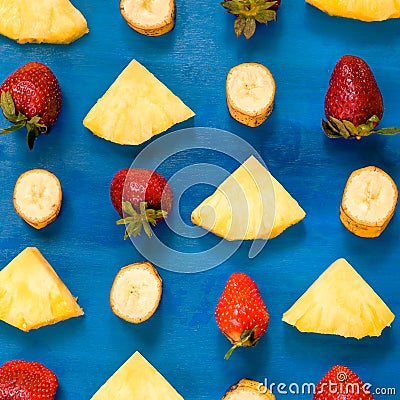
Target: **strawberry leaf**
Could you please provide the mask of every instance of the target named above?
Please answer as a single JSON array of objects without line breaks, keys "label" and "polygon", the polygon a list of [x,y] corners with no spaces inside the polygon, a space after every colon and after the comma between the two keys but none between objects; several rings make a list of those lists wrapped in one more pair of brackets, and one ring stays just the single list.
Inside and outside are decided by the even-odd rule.
[{"label": "strawberry leaf", "polygon": [[332,124],[328,121],[322,120],[322,128],[327,137],[332,138],[341,138],[342,136],[336,132],[336,131]]},{"label": "strawberry leaf", "polygon": [[379,117],[378,117],[375,115],[374,115],[368,119],[367,123],[372,124],[370,125],[376,126],[380,121]]},{"label": "strawberry leaf", "polygon": [[24,122],[24,124],[27,120],[27,117],[23,114],[20,112],[19,112],[15,122]]},{"label": "strawberry leaf", "polygon": [[393,135],[399,133],[400,133],[400,127],[390,127],[386,128],[381,128],[377,130],[374,131],[374,133],[384,135]]},{"label": "strawberry leaf", "polygon": [[358,131],[357,129],[352,122],[346,120],[342,120],[343,124],[348,132],[349,132],[350,136],[356,136],[358,135]]},{"label": "strawberry leaf", "polygon": [[15,124],[6,128],[0,129],[0,134],[5,134],[13,132],[18,130],[26,126],[27,132],[26,141],[30,150],[33,150],[34,143],[37,137],[40,133],[47,134],[47,126],[40,123],[40,117],[37,115],[33,117],[28,121],[28,119],[23,113],[19,112],[16,114],[15,104],[11,95],[10,91],[2,91],[0,97],[0,106],[6,119]]},{"label": "strawberry leaf", "polygon": [[245,21],[245,25],[244,28],[243,33],[246,39],[248,39],[252,37],[255,32],[256,28],[256,21],[254,17],[247,17]]},{"label": "strawberry leaf", "polygon": [[241,346],[245,346],[248,347],[253,346],[257,343],[258,339],[255,339],[255,333],[258,327],[257,325],[251,329],[243,331],[243,332],[240,337],[241,341],[240,340]]},{"label": "strawberry leaf", "polygon": [[337,128],[339,132],[343,137],[347,139],[348,138],[351,136],[344,123],[338,119],[331,117],[330,118],[331,123],[335,123],[334,124]]},{"label": "strawberry leaf", "polygon": [[271,21],[275,21],[276,19],[276,12],[272,10],[261,10],[255,17],[256,21],[263,24],[266,24]]},{"label": "strawberry leaf", "polygon": [[234,23],[234,28],[236,36],[238,37],[243,33],[246,23],[246,18],[242,16],[238,16]]},{"label": "strawberry leaf", "polygon": [[0,130],[0,134],[7,134],[18,130],[25,126],[25,124],[14,124],[16,125],[12,125],[6,128],[3,128]]},{"label": "strawberry leaf", "polygon": [[360,136],[369,136],[372,132],[372,127],[368,124],[360,124],[357,129],[358,131],[357,135]]},{"label": "strawberry leaf", "polygon": [[[339,128],[335,125],[333,121],[327,121],[327,124],[332,131],[335,132],[339,132]],[[340,137],[342,136],[340,135],[339,135]]]},{"label": "strawberry leaf", "polygon": [[274,6],[276,5],[277,1],[266,2],[266,3],[262,0],[260,0],[260,1],[259,5],[264,7],[265,9],[269,9]]},{"label": "strawberry leaf", "polygon": [[0,105],[2,109],[4,115],[6,119],[7,119],[11,122],[16,122],[17,120],[15,105],[12,97],[10,92],[8,91],[4,91],[2,90],[0,98]]},{"label": "strawberry leaf", "polygon": [[227,11],[237,17],[234,24],[235,35],[238,37],[243,33],[247,40],[252,37],[256,29],[257,22],[264,24],[266,24],[270,21],[276,20],[276,11],[271,9],[277,5],[277,1],[253,0],[228,0],[220,3]]},{"label": "strawberry leaf", "polygon": [[26,123],[27,130],[27,134],[26,139],[29,149],[32,150],[36,139],[40,132],[39,131],[35,124]]},{"label": "strawberry leaf", "polygon": [[38,132],[43,134],[47,134],[47,126],[43,124],[39,123],[40,119],[41,118],[37,115],[33,117],[27,122],[27,126],[29,124],[33,125],[37,128]]},{"label": "strawberry leaf", "polygon": [[137,214],[132,205],[131,202],[127,201],[123,201],[122,203],[122,207],[124,214],[126,214],[130,216],[136,216]]},{"label": "strawberry leaf", "polygon": [[140,205],[140,214],[142,218],[142,224],[145,232],[150,238],[152,235],[152,231],[149,222],[146,210],[147,206],[147,203],[145,202],[141,202]]},{"label": "strawberry leaf", "polygon": [[359,139],[375,134],[388,135],[392,135],[400,133],[400,127],[395,127],[383,128],[375,130],[374,129],[380,121],[376,115],[372,115],[364,124],[361,124],[356,127],[352,122],[345,120],[341,120],[331,117],[326,121],[322,120],[322,127],[326,135],[330,138],[336,138],[343,137],[347,139],[350,138],[355,138]]},{"label": "strawberry leaf", "polygon": [[141,233],[141,226],[142,225],[138,224],[131,223],[127,225],[124,236],[124,240],[128,239],[127,238],[132,236],[135,237]]},{"label": "strawberry leaf", "polygon": [[168,214],[166,211],[160,210],[147,209],[146,212],[146,214],[148,222],[154,226],[156,225],[159,220],[165,218]]},{"label": "strawberry leaf", "polygon": [[154,226],[158,223],[159,220],[165,218],[168,213],[161,210],[147,209],[147,202],[141,202],[139,208],[140,206],[140,212],[137,212],[129,201],[123,201],[122,206],[124,218],[120,219],[115,223],[118,225],[125,225],[126,227],[124,237],[126,239],[131,236],[135,237],[141,234],[142,228],[143,228],[148,237],[152,236],[152,230],[150,224]]},{"label": "strawberry leaf", "polygon": [[224,8],[228,10],[228,12],[236,15],[239,14],[240,10],[240,3],[239,3],[236,1],[229,0],[229,1],[219,3],[224,7]]},{"label": "strawberry leaf", "polygon": [[143,228],[148,237],[151,237],[152,235],[152,231],[150,226],[147,220],[145,218],[143,221]]}]

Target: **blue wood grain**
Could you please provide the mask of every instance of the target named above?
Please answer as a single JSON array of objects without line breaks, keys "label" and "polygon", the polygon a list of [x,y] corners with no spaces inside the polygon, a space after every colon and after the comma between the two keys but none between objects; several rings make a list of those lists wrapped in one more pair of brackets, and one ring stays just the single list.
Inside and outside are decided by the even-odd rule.
[{"label": "blue wood grain", "polygon": [[[227,387],[244,377],[286,383],[317,382],[336,362],[348,365],[376,387],[396,387],[400,379],[398,366],[400,361],[399,326],[397,321],[378,338],[356,340],[302,333],[281,322],[281,315],[329,264],[339,257],[346,257],[387,303],[396,315],[400,310],[398,291],[400,285],[398,240],[399,220],[398,212],[381,238],[369,240],[356,237],[343,228],[338,217],[341,194],[351,170],[368,165],[378,165],[400,182],[400,137],[372,137],[361,141],[327,140],[320,129],[324,97],[330,73],[337,60],[345,53],[362,56],[374,71],[384,97],[386,109],[382,126],[398,125],[400,41],[399,21],[368,23],[329,17],[300,0],[283,0],[278,22],[259,28],[251,40],[237,39],[233,32],[233,17],[225,14],[217,2],[176,0],[177,16],[175,29],[165,36],[154,38],[142,36],[130,29],[119,13],[118,2],[75,0],[75,4],[88,19],[90,33],[69,46],[19,44],[0,37],[0,81],[25,62],[41,61],[49,65],[59,79],[64,95],[64,105],[58,122],[48,136],[39,138],[32,152],[28,152],[22,132],[0,137],[1,200],[0,205],[0,265],[5,265],[26,246],[37,246],[58,272],[85,311],[86,316],[28,333],[21,332],[3,323],[0,327],[0,362],[18,358],[40,361],[55,371],[61,383],[57,400],[87,400],[112,373],[136,350],[140,350],[169,380],[187,400],[220,399]],[[172,129],[194,126],[215,127],[235,133],[250,143],[261,155],[272,172],[308,212],[306,219],[269,243],[255,260],[247,258],[249,245],[245,244],[228,260],[217,268],[197,274],[179,274],[159,269],[165,285],[161,306],[150,320],[138,326],[121,321],[110,310],[108,296],[114,276],[121,267],[143,258],[129,241],[123,241],[121,228],[115,225],[116,214],[109,200],[109,184],[116,170],[129,166],[144,146],[126,147],[110,143],[94,136],[82,126],[82,121],[89,109],[133,57],[144,64],[196,112],[196,117]],[[228,276],[235,271],[247,272],[258,283],[271,315],[270,328],[255,349],[238,349],[228,362],[222,358],[230,344],[217,329],[213,312]],[[264,63],[275,76],[277,87],[275,109],[268,121],[255,130],[241,125],[229,117],[225,97],[225,77],[231,67],[246,60]],[[17,177],[25,170],[39,167],[49,169],[58,176],[63,186],[64,200],[59,218],[44,230],[37,231],[24,223],[12,209],[12,190]],[[205,197],[210,188],[205,187],[183,199],[180,210],[186,222],[199,198]],[[196,152],[185,156],[183,161],[196,163]],[[312,396],[278,395],[278,398],[308,398]],[[198,241],[185,241],[188,248],[199,245]],[[232,171],[235,164],[226,162],[226,170]],[[174,165],[168,165],[165,172],[173,174]],[[207,237],[205,243],[212,244],[215,238]]]}]

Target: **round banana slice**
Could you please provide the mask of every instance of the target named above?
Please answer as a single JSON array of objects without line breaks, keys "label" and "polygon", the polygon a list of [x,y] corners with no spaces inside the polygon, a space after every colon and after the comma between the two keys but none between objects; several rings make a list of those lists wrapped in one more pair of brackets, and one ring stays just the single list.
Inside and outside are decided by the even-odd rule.
[{"label": "round banana slice", "polygon": [[229,71],[226,82],[226,95],[228,108],[231,116],[239,122],[252,127],[256,127],[263,123],[272,112],[273,108],[276,88],[275,81],[270,71],[264,65],[257,63],[243,63],[234,67]]},{"label": "round banana slice", "polygon": [[392,178],[384,171],[374,166],[370,166],[353,171],[348,179],[343,194],[340,209],[340,219],[345,227],[351,232],[358,236],[368,238],[378,237],[385,229],[392,217],[395,211],[398,199],[398,190],[396,185]]},{"label": "round banana slice", "polygon": [[110,296],[110,303],[112,311],[121,318],[132,323],[140,323],[150,318],[156,310],[159,304],[162,293],[162,280],[154,266],[149,262],[140,262],[131,264],[121,269],[116,276],[112,285]]},{"label": "round banana slice", "polygon": [[20,175],[15,185],[13,195],[13,201],[14,207],[18,215],[25,221],[36,229],[40,229],[46,226],[55,220],[59,213],[61,207],[62,197],[62,191],[60,182],[54,174],[44,169],[32,169]]},{"label": "round banana slice", "polygon": [[256,381],[244,378],[239,381],[239,382],[229,388],[222,399],[223,400],[275,400],[275,395],[265,386],[263,384]]},{"label": "round banana slice", "polygon": [[144,35],[151,36],[159,36],[169,32],[174,28],[175,22],[175,4],[174,0],[120,0],[120,10],[121,14],[131,28]]}]

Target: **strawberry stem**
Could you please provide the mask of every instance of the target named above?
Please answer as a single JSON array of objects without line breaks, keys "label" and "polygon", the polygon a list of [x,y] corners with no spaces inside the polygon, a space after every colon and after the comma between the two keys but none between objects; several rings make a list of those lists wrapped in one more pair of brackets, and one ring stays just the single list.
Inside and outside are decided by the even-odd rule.
[{"label": "strawberry stem", "polygon": [[7,134],[18,130],[24,127],[28,128],[27,129],[27,134],[26,139],[29,149],[32,150],[34,145],[35,140],[41,133],[46,135],[47,131],[47,126],[43,124],[39,123],[40,117],[37,115],[28,120],[26,116],[20,112],[16,113],[15,103],[10,92],[2,90],[0,97],[0,106],[5,117],[9,121],[14,124],[8,127],[0,129],[0,134]]},{"label": "strawberry stem", "polygon": [[246,39],[252,37],[256,29],[256,22],[258,22],[266,25],[268,22],[276,20],[276,11],[272,8],[277,5],[277,1],[257,0],[228,0],[220,3],[227,11],[237,17],[234,23],[234,28],[236,36],[238,37],[243,33]]},{"label": "strawberry stem", "polygon": [[234,344],[228,351],[225,355],[224,358],[226,360],[228,360],[232,354],[235,349],[240,346],[238,343]]},{"label": "strawberry stem", "polygon": [[256,345],[259,339],[260,338],[255,338],[255,333],[258,327],[257,325],[250,330],[244,330],[240,336],[240,340],[236,342],[234,342],[232,347],[227,352],[224,357],[225,360],[228,360],[233,352],[237,347],[245,346],[246,347],[251,347]]},{"label": "strawberry stem", "polygon": [[346,139],[351,138],[361,139],[363,137],[369,136],[373,134],[392,135],[400,133],[400,128],[397,127],[383,128],[376,130],[374,129],[380,122],[379,118],[375,115],[374,115],[368,119],[365,124],[361,124],[356,127],[352,122],[345,120],[340,120],[333,117],[329,117],[328,121],[322,120],[322,128],[327,136],[330,138],[340,138],[342,137]]},{"label": "strawberry stem", "polygon": [[147,202],[141,202],[139,206],[139,213],[133,208],[132,204],[128,201],[123,201],[122,206],[124,218],[121,219],[116,222],[117,225],[122,225],[123,223],[126,227],[124,235],[124,240],[131,236],[135,237],[141,234],[142,226],[148,237],[152,237],[152,232],[150,224],[155,226],[159,220],[167,216],[167,212],[161,210],[147,209]]}]

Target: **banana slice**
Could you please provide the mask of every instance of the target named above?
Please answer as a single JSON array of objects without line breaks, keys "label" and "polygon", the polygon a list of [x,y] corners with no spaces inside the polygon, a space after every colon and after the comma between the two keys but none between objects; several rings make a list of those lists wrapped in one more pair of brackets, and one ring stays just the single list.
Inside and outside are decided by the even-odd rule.
[{"label": "banana slice", "polygon": [[384,171],[374,166],[369,166],[354,171],[349,177],[344,190],[340,210],[340,219],[345,227],[351,232],[358,236],[368,238],[378,237],[385,229],[394,214],[398,199],[398,190],[396,185],[392,178]]},{"label": "banana slice", "polygon": [[15,185],[13,195],[13,201],[14,207],[18,215],[25,221],[36,229],[40,229],[46,226],[55,220],[59,213],[61,207],[62,197],[62,191],[60,182],[54,174],[44,169],[33,169],[21,174]]},{"label": "banana slice", "polygon": [[231,116],[239,122],[252,127],[256,127],[263,123],[272,112],[273,109],[276,87],[274,79],[270,71],[264,65],[257,63],[243,63],[234,67],[229,71],[226,82],[226,93],[228,108]]},{"label": "banana slice", "polygon": [[222,399],[223,400],[275,400],[275,395],[265,386],[263,384],[256,381],[244,378],[239,381],[239,382],[229,388]]},{"label": "banana slice", "polygon": [[110,294],[110,303],[112,311],[121,318],[132,323],[140,323],[150,318],[156,310],[159,304],[162,293],[162,280],[154,266],[149,262],[140,262],[131,264],[121,269],[116,276],[113,283]]},{"label": "banana slice", "polygon": [[172,30],[175,24],[175,4],[174,0],[120,0],[120,12],[131,28],[142,34],[149,36],[160,36]]}]

